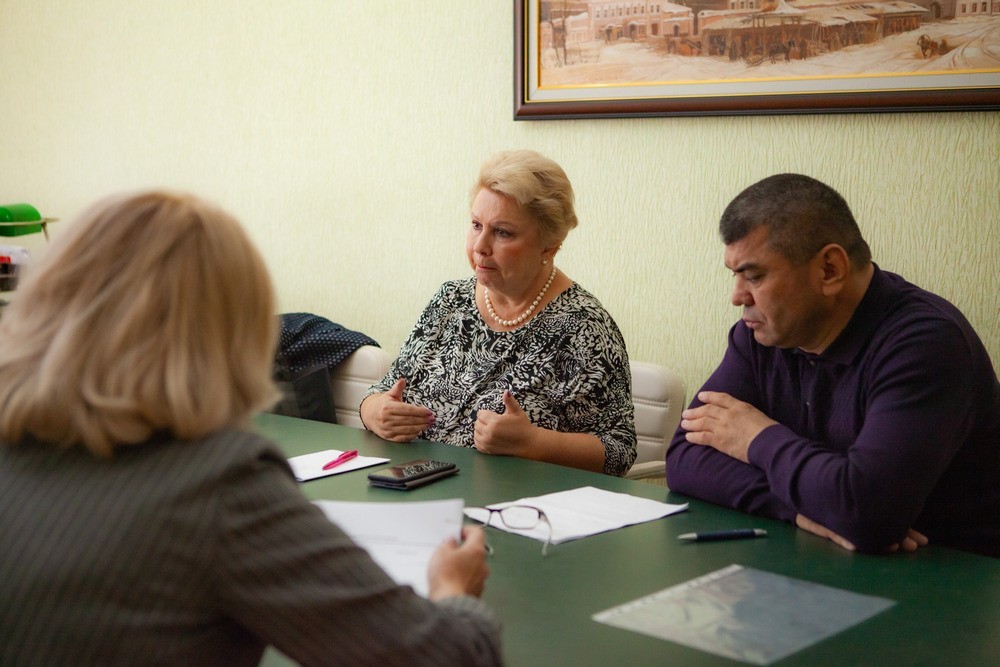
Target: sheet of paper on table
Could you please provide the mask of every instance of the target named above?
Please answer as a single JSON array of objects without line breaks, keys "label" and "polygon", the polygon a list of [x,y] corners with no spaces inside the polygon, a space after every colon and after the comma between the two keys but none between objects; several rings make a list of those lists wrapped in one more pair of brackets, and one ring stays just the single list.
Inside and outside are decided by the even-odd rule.
[{"label": "sheet of paper on table", "polygon": [[354,458],[327,470],[322,469],[324,465],[334,460],[344,452],[340,450],[330,449],[294,457],[287,459],[297,480],[301,482],[322,477],[339,474],[388,462],[389,458],[363,456],[359,455]]},{"label": "sheet of paper on table", "polygon": [[324,514],[372,556],[373,560],[401,585],[408,585],[425,598],[428,594],[427,569],[431,556],[446,538],[452,537],[459,541],[461,536],[463,499],[414,502],[378,502],[314,501]]},{"label": "sheet of paper on table", "polygon": [[[686,510],[689,504],[669,504],[625,494],[607,491],[591,487],[582,487],[575,489],[489,505],[493,510],[515,505],[527,505],[543,510],[551,523],[551,543],[555,544],[657,519]],[[530,530],[514,529],[508,527],[495,517],[490,526],[543,541],[548,537],[548,527],[542,523]],[[464,514],[484,524],[489,513],[482,509],[467,508]]]}]

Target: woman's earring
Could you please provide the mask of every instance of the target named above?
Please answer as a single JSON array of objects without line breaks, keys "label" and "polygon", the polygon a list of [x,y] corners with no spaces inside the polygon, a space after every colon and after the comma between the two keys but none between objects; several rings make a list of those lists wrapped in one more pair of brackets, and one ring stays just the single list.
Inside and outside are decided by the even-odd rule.
[{"label": "woman's earring", "polygon": [[547,259],[543,259],[542,263],[543,265],[547,265],[548,264],[548,260]]}]

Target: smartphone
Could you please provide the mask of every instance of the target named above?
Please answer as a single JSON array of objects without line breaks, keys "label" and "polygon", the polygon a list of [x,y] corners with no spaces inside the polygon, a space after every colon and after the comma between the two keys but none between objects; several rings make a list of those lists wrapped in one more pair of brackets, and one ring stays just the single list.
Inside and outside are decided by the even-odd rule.
[{"label": "smartphone", "polygon": [[407,490],[428,484],[440,478],[456,474],[459,470],[455,463],[433,460],[419,459],[373,472],[368,475],[369,483],[374,486],[400,490]]}]

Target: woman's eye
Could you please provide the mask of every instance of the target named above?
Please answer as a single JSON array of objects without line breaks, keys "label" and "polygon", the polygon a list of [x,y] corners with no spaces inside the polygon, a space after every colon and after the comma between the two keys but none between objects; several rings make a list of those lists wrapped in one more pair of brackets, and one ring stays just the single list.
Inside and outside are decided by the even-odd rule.
[{"label": "woman's eye", "polygon": [[482,225],[480,222],[473,220],[471,223],[473,229],[477,230],[477,231],[482,229]]},{"label": "woman's eye", "polygon": [[508,238],[512,236],[512,235],[509,231],[501,229],[498,229],[496,233],[500,238]]}]

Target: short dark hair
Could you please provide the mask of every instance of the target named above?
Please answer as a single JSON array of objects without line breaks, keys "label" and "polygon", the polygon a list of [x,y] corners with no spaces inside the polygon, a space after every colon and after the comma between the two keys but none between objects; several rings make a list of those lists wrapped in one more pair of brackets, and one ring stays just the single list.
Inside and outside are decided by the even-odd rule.
[{"label": "short dark hair", "polygon": [[785,173],[768,177],[746,188],[727,206],[720,220],[719,231],[724,243],[729,245],[740,240],[759,227],[768,228],[768,245],[797,266],[808,260],[827,244],[835,243],[843,247],[855,268],[867,266],[871,261],[871,252],[844,198],[834,189],[818,180],[801,174]]}]

